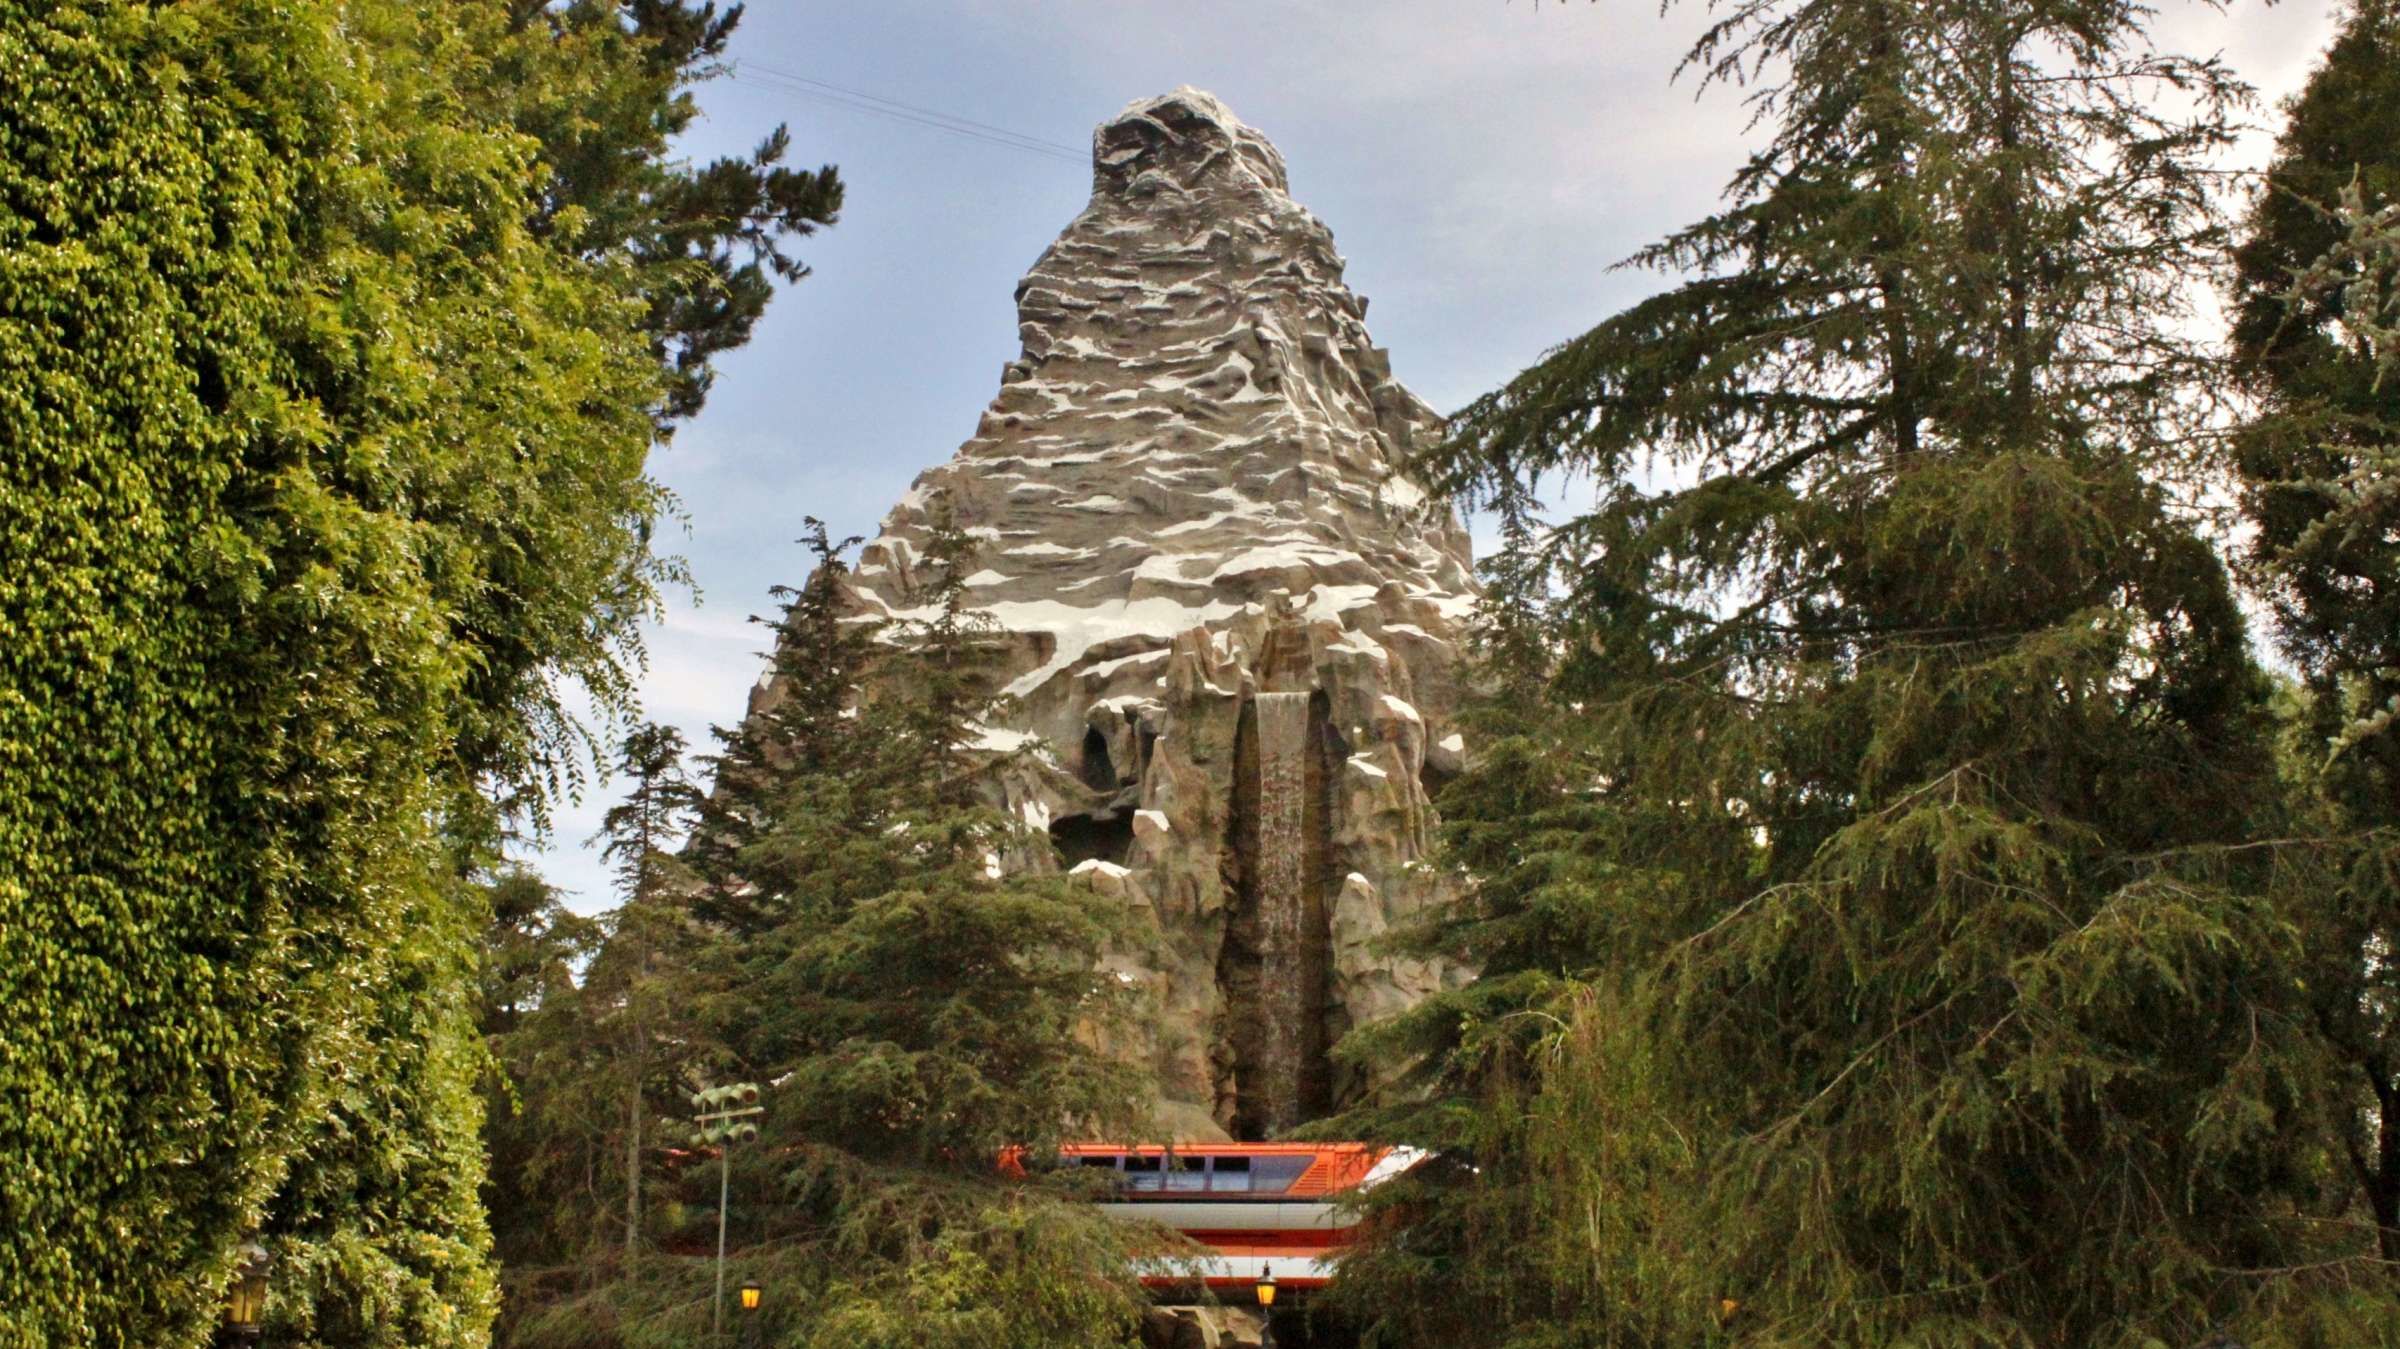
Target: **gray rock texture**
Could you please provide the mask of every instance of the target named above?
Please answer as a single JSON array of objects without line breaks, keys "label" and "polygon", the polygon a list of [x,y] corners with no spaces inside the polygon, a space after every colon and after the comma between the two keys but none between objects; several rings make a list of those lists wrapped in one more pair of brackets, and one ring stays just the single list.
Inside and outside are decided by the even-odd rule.
[{"label": "gray rock texture", "polygon": [[1476,598],[1464,529],[1393,468],[1438,431],[1437,414],[1392,379],[1386,353],[1372,345],[1328,229],[1289,196],[1281,154],[1211,95],[1188,88],[1133,104],[1095,131],[1093,197],[1016,289],[1023,354],[1003,369],[999,393],[955,458],[922,474],[860,556],[856,598],[869,613],[910,616],[931,503],[944,498],[982,546],[970,584],[977,605],[1006,633],[1009,711],[987,736],[993,750],[1025,750],[997,770],[992,790],[1008,809],[1051,832],[1072,872],[1156,925],[1155,949],[1122,957],[1119,972],[1154,1000],[1145,1042],[1125,1049],[1155,1057],[1167,1085],[1160,1132],[1183,1138],[1268,1135],[1335,1106],[1355,1090],[1324,1053],[1351,1026],[1401,1010],[1436,987],[1446,973],[1375,950],[1377,937],[1436,898],[1439,880],[1420,869],[1436,822],[1427,791],[1464,749],[1452,726],[1462,626]]}]

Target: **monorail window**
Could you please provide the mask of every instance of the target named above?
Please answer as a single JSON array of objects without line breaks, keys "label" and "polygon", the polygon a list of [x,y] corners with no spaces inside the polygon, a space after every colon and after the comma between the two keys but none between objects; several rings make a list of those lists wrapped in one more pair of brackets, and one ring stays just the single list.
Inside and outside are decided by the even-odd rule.
[{"label": "monorail window", "polygon": [[1251,1175],[1251,1190],[1263,1193],[1279,1193],[1285,1191],[1309,1168],[1316,1158],[1305,1156],[1267,1156],[1254,1159]]},{"label": "monorail window", "polygon": [[1203,1155],[1114,1153],[1078,1155],[1068,1160],[1071,1166],[1118,1173],[1123,1190],[1141,1192],[1282,1194],[1287,1191],[1318,1159],[1312,1155]]},{"label": "monorail window", "polygon": [[1209,1190],[1221,1192],[1247,1192],[1251,1187],[1251,1158],[1244,1156],[1219,1156],[1212,1159],[1212,1173],[1209,1179]]},{"label": "monorail window", "polygon": [[1124,1183],[1127,1189],[1138,1191],[1162,1189],[1161,1158],[1157,1156],[1128,1155],[1124,1160]]},{"label": "monorail window", "polygon": [[1169,1191],[1195,1192],[1207,1189],[1208,1179],[1206,1172],[1207,1159],[1203,1157],[1172,1156],[1166,1159],[1167,1166],[1164,1178],[1164,1188]]}]

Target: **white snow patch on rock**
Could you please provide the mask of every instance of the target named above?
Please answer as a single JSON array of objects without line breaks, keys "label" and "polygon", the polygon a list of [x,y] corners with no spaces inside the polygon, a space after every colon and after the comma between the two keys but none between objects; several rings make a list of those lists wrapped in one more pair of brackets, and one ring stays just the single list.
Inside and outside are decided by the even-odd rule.
[{"label": "white snow patch on rock", "polygon": [[973,728],[973,738],[969,743],[972,748],[997,754],[1012,754],[1040,741],[1040,737],[1030,732],[1008,728],[979,725]]},{"label": "white snow patch on rock", "polygon": [[1081,672],[1086,678],[1104,681],[1119,672],[1138,665],[1163,661],[1170,655],[1170,648],[1163,646],[1154,649],[1094,663]]}]

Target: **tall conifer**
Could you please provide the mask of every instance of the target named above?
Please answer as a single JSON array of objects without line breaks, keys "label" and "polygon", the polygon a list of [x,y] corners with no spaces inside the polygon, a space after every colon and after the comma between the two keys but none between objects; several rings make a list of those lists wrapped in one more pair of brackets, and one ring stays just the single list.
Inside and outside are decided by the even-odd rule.
[{"label": "tall conifer", "polygon": [[[974,540],[946,513],[915,568],[923,584],[901,613],[863,614],[845,583],[847,546],[810,521],[811,576],[782,596],[771,675],[742,726],[722,733],[714,783],[683,859],[700,887],[694,906],[712,935],[677,974],[719,1075],[768,1083],[762,1141],[732,1154],[731,1236],[742,1272],[768,1284],[769,1332],[792,1344],[976,1347],[1128,1343],[1138,1309],[1131,1262],[1137,1236],[1078,1202],[1056,1176],[1004,1176],[1011,1148],[1041,1159],[1067,1134],[1112,1136],[1133,1124],[1144,1086],[1133,1070],[1094,1045],[1126,1010],[1129,991],[1102,963],[1126,932],[1122,903],[1072,878],[1003,864],[1047,853],[1048,839],[993,805],[991,650],[962,579],[973,571]],[[554,1302],[519,1325],[522,1345],[582,1345],[608,1330],[672,1341],[706,1318],[678,1299],[692,1272],[658,1258],[637,1277]],[[714,1169],[687,1169],[683,1214],[714,1214]]]},{"label": "tall conifer", "polygon": [[[687,859],[698,871],[718,879],[694,899],[700,913],[738,932],[755,933],[779,921],[810,858],[781,850],[773,836],[781,782],[794,772],[861,786],[883,770],[879,747],[855,733],[861,693],[879,652],[880,623],[856,610],[846,586],[847,552],[857,538],[832,539],[821,521],[809,516],[802,541],[811,566],[802,586],[774,589],[781,606],[775,619],[755,619],[771,637],[769,668],[747,716],[732,729],[718,728],[719,749],[709,760],[714,785],[701,804]],[[812,813],[837,820],[843,804],[829,797],[815,803]]]},{"label": "tall conifer", "polygon": [[781,679],[756,727],[773,770],[711,804],[714,817],[741,821],[747,845],[709,854],[707,884],[738,896],[726,911],[754,913],[742,997],[757,1016],[737,1012],[727,1032],[748,1061],[781,1064],[815,1100],[811,1127],[860,1157],[974,1169],[1003,1145],[1051,1140],[1068,1121],[1111,1119],[1133,1100],[1128,1077],[1075,1041],[1078,1026],[1112,1016],[1119,996],[1099,971],[1100,956],[1120,932],[1108,901],[1064,877],[1011,874],[1002,859],[1047,842],[992,806],[985,722],[995,707],[984,624],[967,606],[974,542],[945,515],[928,544],[914,607],[879,623],[852,612],[830,540],[811,534],[821,570],[793,598],[783,636],[822,636],[828,647],[781,647]]},{"label": "tall conifer", "polygon": [[2313,958],[2308,984],[2317,1018],[2341,1067],[2327,1084],[2347,1166],[2387,1260],[2400,1261],[2400,980],[2387,955],[2400,940],[2400,12],[2383,0],[2354,5],[2324,60],[2296,100],[2235,258],[2235,370],[2257,403],[2232,447],[2252,539],[2249,563],[2303,683],[2289,765],[2304,806],[2300,832],[2319,873],[2303,907]]},{"label": "tall conifer", "polygon": [[[669,1065],[656,1062],[661,1033],[677,1015],[677,997],[659,971],[662,954],[670,959],[690,942],[685,910],[692,885],[674,852],[701,797],[683,770],[684,741],[673,727],[646,723],[624,737],[615,766],[627,783],[625,797],[605,814],[600,836],[603,857],[615,865],[620,905],[612,917],[610,939],[592,968],[586,992],[616,1002],[624,1114],[624,1250],[628,1264],[639,1258],[642,1238],[641,1200],[647,1150],[657,1144],[649,1125],[681,1084]],[[687,1053],[671,1057],[689,1057],[690,1035],[672,1037]]]},{"label": "tall conifer", "polygon": [[605,939],[603,921],[571,912],[556,890],[531,873],[516,871],[497,876],[487,888],[492,919],[482,941],[481,1026],[492,1062],[485,1083],[485,1138],[490,1157],[484,1196],[504,1277],[540,1276],[556,1265],[562,1248],[583,1253],[616,1197],[596,1193],[602,1153],[618,1155],[600,1136],[614,1113],[595,1111],[582,1095],[569,1101],[560,1084],[586,1080],[609,1046],[587,1030],[578,976]]},{"label": "tall conifer", "polygon": [[[2265,683],[2225,574],[2178,494],[2205,413],[2207,354],[2182,335],[2187,297],[2223,240],[2209,199],[2209,162],[2245,92],[2218,63],[2153,50],[2146,9],[2051,0],[1778,0],[1724,6],[1683,67],[1708,83],[1746,82],[1770,141],[1735,174],[1724,209],[1636,256],[1687,279],[1573,340],[1466,410],[1428,468],[1512,525],[1497,602],[1520,634],[1503,648],[1502,740],[1446,804],[1454,858],[1482,883],[1432,942],[1482,966],[1483,978],[1382,1032],[1429,1094],[1369,1118],[1446,1149],[1458,1184],[1424,1183],[1422,1202],[1358,1270],[1357,1300],[1395,1321],[1432,1326],[1467,1343],[2185,1344],[2226,1322],[2323,1329],[2367,1304],[2325,1294],[2368,1277],[2352,1240],[2312,1221],[2325,1176],[2311,1078],[2321,1068],[2271,854],[2276,789]],[[1391,1314],[1391,1279],[1446,1268],[1465,1304]],[[1587,474],[1600,484],[1592,511],[1553,525],[1534,495],[1550,475]]]},{"label": "tall conifer", "polygon": [[[2355,5],[2325,59],[2296,100],[2236,255],[2235,367],[2260,405],[2237,444],[2235,462],[2246,487],[2245,505],[2256,530],[2254,557],[2290,652],[2326,695],[2360,713],[2400,710],[2400,593],[2400,405],[2400,278],[2388,231],[2400,230],[2400,10],[2384,0]],[[2400,730],[2363,748],[2385,785],[2400,794]]]}]

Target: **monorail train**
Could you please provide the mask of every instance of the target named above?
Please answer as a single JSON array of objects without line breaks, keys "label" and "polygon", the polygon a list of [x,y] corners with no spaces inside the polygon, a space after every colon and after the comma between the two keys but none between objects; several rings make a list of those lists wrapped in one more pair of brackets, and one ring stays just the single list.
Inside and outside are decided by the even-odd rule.
[{"label": "monorail train", "polygon": [[1115,1183],[1099,1206],[1112,1215],[1160,1223],[1209,1248],[1206,1256],[1163,1259],[1142,1280],[1154,1288],[1187,1287],[1197,1282],[1247,1298],[1251,1286],[1269,1270],[1279,1286],[1297,1289],[1319,1288],[1331,1278],[1333,1256],[1352,1238],[1356,1215],[1344,1212],[1343,1201],[1409,1169],[1425,1156],[1417,1150],[1355,1143],[1284,1143],[1141,1145],[1083,1143],[1061,1148],[1062,1165],[1112,1172]]}]

